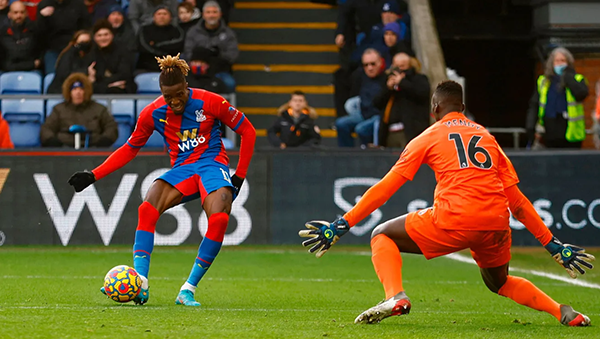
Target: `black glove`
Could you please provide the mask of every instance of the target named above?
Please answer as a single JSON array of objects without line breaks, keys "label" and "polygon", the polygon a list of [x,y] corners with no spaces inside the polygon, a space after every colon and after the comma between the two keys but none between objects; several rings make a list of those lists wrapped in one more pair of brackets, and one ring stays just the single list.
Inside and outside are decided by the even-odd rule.
[{"label": "black glove", "polygon": [[76,192],[80,192],[96,181],[95,175],[91,172],[86,170],[87,171],[82,171],[74,173],[69,179],[68,183],[73,186]]},{"label": "black glove", "polygon": [[567,272],[573,279],[577,278],[577,273],[583,275],[585,272],[582,266],[588,269],[593,269],[593,265],[589,262],[596,260],[593,255],[586,253],[584,249],[570,244],[564,244],[555,237],[553,237],[551,241],[545,246],[548,252],[552,255],[556,262],[565,268]]},{"label": "black glove", "polygon": [[63,145],[63,143],[56,137],[51,137],[43,142],[42,145],[42,146],[47,147],[62,147]]},{"label": "black glove", "polygon": [[97,141],[96,146],[97,147],[109,147],[114,143],[111,139],[104,136],[103,136]]},{"label": "black glove", "polygon": [[231,182],[234,187],[234,200],[236,196],[237,197],[241,189],[244,179],[239,177],[235,174],[232,176],[231,177]]}]

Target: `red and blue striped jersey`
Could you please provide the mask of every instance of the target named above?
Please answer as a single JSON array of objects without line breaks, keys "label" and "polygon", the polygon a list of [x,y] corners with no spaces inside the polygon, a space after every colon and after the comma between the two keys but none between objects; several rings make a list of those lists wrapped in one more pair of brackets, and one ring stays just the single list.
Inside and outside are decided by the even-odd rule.
[{"label": "red and blue striped jersey", "polygon": [[163,136],[171,161],[171,167],[176,167],[201,161],[216,161],[225,165],[230,165],[221,137],[221,122],[236,131],[246,118],[244,114],[231,105],[220,95],[200,89],[189,88],[189,97],[182,115],[175,115],[162,96],[144,108],[140,114],[134,131],[126,143],[133,148],[142,148],[155,130]]}]

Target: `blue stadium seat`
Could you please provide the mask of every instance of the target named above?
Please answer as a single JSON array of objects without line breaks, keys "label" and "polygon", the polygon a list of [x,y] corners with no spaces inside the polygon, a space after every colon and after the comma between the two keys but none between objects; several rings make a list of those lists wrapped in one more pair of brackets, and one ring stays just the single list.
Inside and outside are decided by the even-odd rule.
[{"label": "blue stadium seat", "polygon": [[49,86],[52,82],[54,78],[55,74],[56,73],[49,73],[44,77],[43,88],[43,93],[46,94]]},{"label": "blue stadium seat", "polygon": [[160,73],[156,72],[150,73],[143,73],[136,76],[134,80],[138,86],[137,93],[142,94],[161,94],[159,82],[159,77]]},{"label": "blue stadium seat", "polygon": [[108,100],[106,99],[97,99],[93,100],[100,104],[108,108]]},{"label": "blue stadium seat", "polygon": [[134,99],[113,99],[111,102],[111,106],[112,114],[114,118],[118,125],[119,137],[113,145],[113,147],[119,147],[123,145],[127,140],[131,134],[133,127],[135,123],[135,118]]},{"label": "blue stadium seat", "polygon": [[[164,140],[164,138],[156,131],[154,131],[154,132],[148,140],[145,146],[143,147],[158,148],[163,148],[166,146]],[[139,117],[140,114],[143,109],[154,100],[143,99],[139,99],[136,103],[136,117]]]},{"label": "blue stadium seat", "polygon": [[223,136],[222,139],[223,144],[225,148],[225,149],[230,150],[228,149],[232,149],[235,147],[234,142],[229,139]]},{"label": "blue stadium seat", "polygon": [[40,129],[41,125],[44,121],[44,103],[42,99],[32,99],[28,100],[22,99],[3,99],[1,105],[2,117],[7,121],[10,127],[10,133],[11,139],[15,147],[35,147],[40,145]]},{"label": "blue stadium seat", "polygon": [[44,115],[47,117],[51,114],[53,107],[60,103],[64,101],[63,99],[47,99],[46,101],[45,110],[46,114]]},{"label": "blue stadium seat", "polygon": [[36,72],[7,72],[0,75],[0,94],[41,94],[42,86],[42,78],[40,74]]}]

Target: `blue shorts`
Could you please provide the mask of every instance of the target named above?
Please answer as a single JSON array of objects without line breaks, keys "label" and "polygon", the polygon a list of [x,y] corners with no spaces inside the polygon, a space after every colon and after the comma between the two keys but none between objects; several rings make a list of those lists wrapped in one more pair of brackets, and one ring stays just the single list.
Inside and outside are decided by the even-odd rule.
[{"label": "blue shorts", "polygon": [[181,204],[195,199],[200,197],[203,204],[206,196],[222,187],[231,187],[233,193],[233,184],[232,186],[228,166],[222,164],[217,162],[206,162],[202,163],[196,163],[180,166],[172,169],[157,178],[170,184],[183,194]]}]

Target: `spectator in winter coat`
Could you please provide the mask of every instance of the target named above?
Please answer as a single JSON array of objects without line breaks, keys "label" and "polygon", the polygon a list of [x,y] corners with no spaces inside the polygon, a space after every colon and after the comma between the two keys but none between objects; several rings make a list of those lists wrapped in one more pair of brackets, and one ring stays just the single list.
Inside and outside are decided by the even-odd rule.
[{"label": "spectator in winter coat", "polygon": [[178,26],[172,25],[172,13],[168,7],[162,5],[157,7],[154,13],[154,18],[152,23],[141,28],[139,34],[138,46],[139,54],[137,69],[142,71],[151,72],[159,72],[160,70],[155,58],[167,55],[177,55],[183,49],[184,39],[184,31]]},{"label": "spectator in winter coat", "polygon": [[138,34],[142,26],[151,24],[154,20],[154,15],[158,6],[164,6],[169,9],[169,11],[173,16],[173,13],[177,13],[178,0],[132,0],[129,2],[128,17],[136,34]]},{"label": "spectator in winter coat", "polygon": [[137,52],[137,43],[133,43],[136,41],[136,36],[134,31],[130,23],[127,18],[123,14],[123,8],[119,5],[115,5],[117,6],[113,6],[109,9],[109,13],[107,19],[112,26],[113,31],[114,35],[114,40],[116,44],[121,46],[125,46],[128,51],[133,52]]},{"label": "spectator in winter coat", "polygon": [[199,9],[195,7],[189,2],[183,2],[178,5],[178,10],[179,26],[187,33],[188,30],[199,22],[201,17],[201,13]]},{"label": "spectator in winter coat", "polygon": [[369,48],[365,51],[362,58],[363,68],[356,71],[353,75],[351,97],[347,100],[345,105],[348,115],[337,119],[335,122],[338,136],[338,145],[341,147],[354,147],[354,141],[351,132],[356,132],[360,139],[361,147],[365,147],[373,141],[374,129],[375,122],[379,120],[380,110],[374,105],[373,100],[384,89],[386,78],[383,72],[383,60],[378,52],[374,49]]},{"label": "spectator in winter coat", "polygon": [[42,146],[47,147],[60,147],[64,145],[74,147],[74,135],[69,132],[69,128],[74,125],[80,125],[86,128],[89,134],[89,146],[94,147],[108,147],[112,145],[118,137],[118,129],[117,124],[105,106],[104,106],[90,99],[93,93],[91,83],[86,75],[81,73],[74,73],[64,82],[62,90],[65,101],[55,106],[52,111],[42,126],[40,134]]},{"label": "spectator in winter coat", "polygon": [[219,62],[216,57],[212,56],[211,51],[203,47],[199,46],[193,49],[190,65],[190,71],[187,79],[189,87],[204,89],[216,93],[225,93],[227,89],[223,81],[215,76],[219,71]]},{"label": "spectator in winter coat", "polygon": [[88,76],[93,85],[94,93],[102,94],[109,93],[136,93],[136,86],[133,80],[133,64],[132,57],[125,47],[119,45],[114,42],[114,36],[111,25],[106,19],[102,19],[94,24],[93,33],[94,45],[90,54],[92,65],[88,70]]},{"label": "spectator in winter coat", "polygon": [[386,88],[374,99],[375,105],[383,112],[379,129],[379,146],[401,148],[405,147],[408,142],[425,130],[429,126],[430,108],[430,85],[427,77],[420,73],[420,64],[417,59],[411,58],[406,53],[400,53],[393,57],[392,67],[386,72],[387,76]]},{"label": "spectator in winter coat", "polygon": [[87,74],[92,61],[89,55],[91,50],[92,44],[91,32],[82,30],[75,33],[72,39],[59,56],[57,62],[55,76],[48,88],[48,93],[55,94],[61,93],[64,81],[73,73],[82,73]]},{"label": "spectator in winter coat", "polygon": [[82,0],[42,0],[38,6],[37,22],[40,35],[40,41],[45,42],[46,51],[44,58],[45,74],[53,73],[55,70],[56,61],[60,53],[69,43],[76,31],[91,27],[88,11]]},{"label": "spectator in winter coat", "polygon": [[[225,23],[221,18],[221,11],[218,3],[214,1],[209,1],[204,4],[202,16],[202,20],[198,24],[190,29],[186,37],[184,51],[184,58],[189,59],[194,48],[198,46],[202,46],[210,49],[214,55],[223,60],[231,67],[239,55],[238,44],[235,34],[231,28],[227,27]],[[235,91],[235,81],[230,72],[222,72],[216,75],[223,80],[228,88],[229,93]]]},{"label": "spectator in winter coat", "polygon": [[316,112],[313,108],[308,106],[304,93],[300,91],[295,91],[291,96],[289,103],[281,107],[280,115],[268,130],[268,135],[269,141],[272,145],[281,149],[285,149],[289,147],[310,146],[314,146],[320,144],[321,137],[319,129],[315,124],[314,120],[317,116]]},{"label": "spectator in winter coat", "polygon": [[392,65],[392,60],[395,55],[399,53],[404,53],[410,56],[414,56],[414,52],[405,44],[403,40],[399,39],[400,33],[400,27],[397,22],[387,23],[383,29],[383,35],[378,43],[374,45],[374,48],[378,50],[382,55],[385,61],[386,67]]},{"label": "spectator in winter coat", "polygon": [[111,8],[116,5],[116,6],[120,6],[119,5],[116,0],[84,0],[84,4],[86,5],[91,16],[91,23],[94,24],[101,19],[105,19],[110,13]]},{"label": "spectator in winter coat", "polygon": [[1,71],[29,71],[40,68],[41,64],[41,57],[34,25],[27,16],[26,9],[23,3],[19,1],[15,1],[10,7],[10,11],[8,15],[10,19],[10,24],[3,27],[0,33],[0,49],[2,64]]}]

